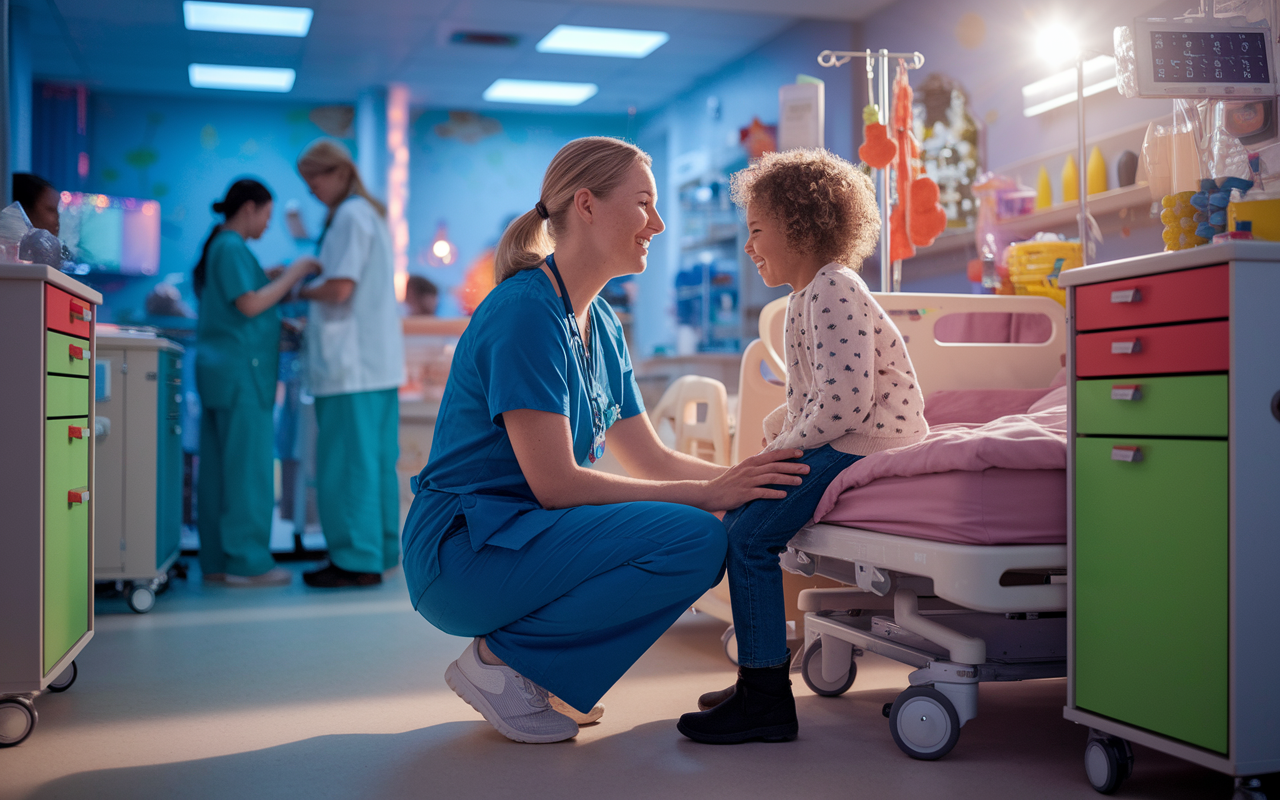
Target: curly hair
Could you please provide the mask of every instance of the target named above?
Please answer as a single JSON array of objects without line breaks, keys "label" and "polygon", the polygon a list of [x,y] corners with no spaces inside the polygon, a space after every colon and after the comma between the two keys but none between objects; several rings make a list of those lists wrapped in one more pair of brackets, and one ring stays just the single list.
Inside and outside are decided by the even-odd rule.
[{"label": "curly hair", "polygon": [[873,253],[878,240],[881,219],[872,183],[864,173],[848,161],[821,148],[767,153],[754,165],[731,176],[731,200],[743,210],[751,203],[783,223],[787,243],[791,248],[816,255],[828,262],[837,262],[857,270],[864,259]]}]

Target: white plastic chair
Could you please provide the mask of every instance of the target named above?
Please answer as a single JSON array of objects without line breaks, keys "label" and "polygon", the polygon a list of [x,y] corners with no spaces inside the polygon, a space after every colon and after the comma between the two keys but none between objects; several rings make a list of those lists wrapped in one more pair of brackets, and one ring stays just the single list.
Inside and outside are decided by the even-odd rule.
[{"label": "white plastic chair", "polygon": [[655,427],[664,420],[670,423],[675,435],[675,450],[723,466],[728,466],[731,441],[727,392],[722,382],[706,377],[690,375],[677,379],[664,393],[652,415]]},{"label": "white plastic chair", "polygon": [[786,365],[781,353],[784,348],[784,326],[787,297],[774,299],[762,309],[759,320],[760,338],[749,343],[743,355],[740,369],[737,422],[731,453],[731,463],[735,464],[760,450],[763,437],[763,421],[768,414],[785,402]]}]

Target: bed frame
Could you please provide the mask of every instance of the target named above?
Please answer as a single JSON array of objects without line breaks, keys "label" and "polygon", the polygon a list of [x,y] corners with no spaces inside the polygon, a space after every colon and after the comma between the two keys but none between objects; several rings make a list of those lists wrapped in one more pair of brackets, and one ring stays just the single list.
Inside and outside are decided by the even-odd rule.
[{"label": "bed frame", "polygon": [[[915,667],[908,689],[884,709],[896,743],[908,756],[931,761],[953,749],[963,725],[977,714],[978,684],[985,681],[1066,676],[1066,547],[1062,545],[977,546],[930,541],[818,523],[799,531],[782,557],[783,568],[807,576],[819,575],[847,584],[847,588],[802,591],[799,608],[804,612],[805,647],[797,657],[805,682],[819,695],[836,696],[848,691],[856,676],[856,658],[868,650]],[[923,393],[968,389],[1026,389],[1047,387],[1065,362],[1066,330],[1064,307],[1044,297],[896,293],[874,295],[903,334]],[[785,388],[773,377],[786,374],[780,357],[786,298],[772,302],[761,314],[761,337],[745,350],[733,461],[754,452],[748,442],[758,441],[763,415],[785,400]],[[1052,323],[1048,341],[1032,344],[939,342],[933,328],[946,314],[1045,314]],[[728,609],[727,585],[721,585],[696,605],[718,617]],[[731,629],[725,633],[726,650],[730,650]]]}]

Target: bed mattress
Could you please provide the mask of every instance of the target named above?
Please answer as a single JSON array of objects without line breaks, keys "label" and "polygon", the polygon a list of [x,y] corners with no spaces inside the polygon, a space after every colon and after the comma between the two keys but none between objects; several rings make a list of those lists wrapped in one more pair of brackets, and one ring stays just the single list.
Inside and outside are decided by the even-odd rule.
[{"label": "bed mattress", "polygon": [[1060,544],[1066,543],[1066,472],[1061,469],[1018,469],[992,468],[980,471],[952,471],[904,477],[884,477],[842,493],[832,509],[814,521],[942,542],[977,545]]}]

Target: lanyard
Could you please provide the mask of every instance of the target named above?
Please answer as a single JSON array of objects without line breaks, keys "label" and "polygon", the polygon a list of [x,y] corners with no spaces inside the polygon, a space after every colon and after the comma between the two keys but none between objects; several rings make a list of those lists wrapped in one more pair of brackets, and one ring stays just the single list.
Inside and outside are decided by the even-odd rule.
[{"label": "lanyard", "polygon": [[592,369],[592,356],[581,334],[567,289],[555,263],[553,254],[547,256],[546,261],[559,286],[561,297],[571,328],[571,338],[576,341],[585,363],[583,365],[593,390],[595,385],[595,375]]}]

